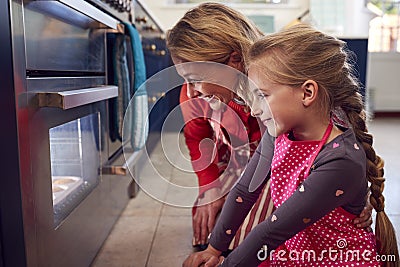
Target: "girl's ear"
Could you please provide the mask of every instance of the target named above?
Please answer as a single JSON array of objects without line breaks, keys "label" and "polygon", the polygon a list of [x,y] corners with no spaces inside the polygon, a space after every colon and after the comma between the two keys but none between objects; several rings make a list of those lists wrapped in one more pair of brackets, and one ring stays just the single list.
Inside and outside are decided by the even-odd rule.
[{"label": "girl's ear", "polygon": [[235,51],[230,54],[230,56],[227,65],[236,69],[243,73],[244,70],[243,59],[240,53],[239,53]]},{"label": "girl's ear", "polygon": [[312,103],[316,101],[318,93],[319,88],[317,83],[313,80],[307,80],[302,84],[301,88],[303,91],[303,97],[302,101],[304,106],[307,107],[311,106]]}]

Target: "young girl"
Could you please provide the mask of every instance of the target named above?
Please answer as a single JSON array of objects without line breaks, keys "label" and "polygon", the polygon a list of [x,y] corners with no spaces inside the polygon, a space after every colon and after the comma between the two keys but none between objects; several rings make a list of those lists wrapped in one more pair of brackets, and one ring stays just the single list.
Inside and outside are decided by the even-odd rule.
[{"label": "young girl", "polygon": [[[266,133],[240,180],[229,194],[219,219],[211,235],[209,247],[205,251],[189,256],[183,266],[198,266],[205,262],[207,266],[256,266],[263,262],[261,266],[398,266],[398,252],[394,229],[384,211],[383,183],[383,162],[372,147],[372,136],[367,133],[362,98],[358,91],[360,87],[353,75],[349,57],[342,41],[318,31],[309,26],[300,24],[257,41],[250,50],[249,63],[249,76],[258,88],[253,88],[252,111],[267,127],[270,134],[276,136],[274,153],[271,152],[274,145],[272,140]],[[225,250],[239,226],[261,191],[263,184],[270,179],[272,197],[276,210],[263,222],[253,229],[244,241],[226,259],[218,258],[220,252]],[[363,210],[368,192],[368,182],[370,182],[370,201],[377,213],[375,236],[364,229],[358,229],[351,222]],[[379,262],[379,255],[395,255],[395,262]]]}]

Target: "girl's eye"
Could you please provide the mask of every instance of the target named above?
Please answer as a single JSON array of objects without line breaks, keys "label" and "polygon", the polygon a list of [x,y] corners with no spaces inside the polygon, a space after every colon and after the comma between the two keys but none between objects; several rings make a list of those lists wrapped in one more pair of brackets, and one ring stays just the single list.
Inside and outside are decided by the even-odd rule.
[{"label": "girl's eye", "polygon": [[263,93],[259,93],[257,96],[261,99],[262,99],[269,96],[268,94]]},{"label": "girl's eye", "polygon": [[260,89],[256,89],[255,91],[254,89],[254,98],[261,99],[263,99],[269,96],[269,94],[265,93],[266,92]]}]

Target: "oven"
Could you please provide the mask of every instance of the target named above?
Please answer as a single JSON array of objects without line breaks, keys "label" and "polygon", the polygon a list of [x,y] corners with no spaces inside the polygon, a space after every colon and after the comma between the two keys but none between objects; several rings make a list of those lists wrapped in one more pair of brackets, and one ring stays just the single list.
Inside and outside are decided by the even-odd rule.
[{"label": "oven", "polygon": [[[135,194],[136,186],[128,169],[134,169],[135,160],[140,156],[140,151],[135,151],[125,144],[125,158],[122,151],[122,143],[110,141],[110,117],[114,115],[109,105],[118,98],[118,87],[109,80],[107,39],[110,34],[124,32],[123,22],[132,22],[131,0],[116,1],[84,0],[9,0],[4,4],[8,16],[2,17],[0,22],[10,25],[9,53],[11,57],[10,64],[2,67],[10,69],[13,86],[2,89],[15,96],[15,125],[18,143],[12,149],[17,157],[18,175],[10,180],[17,186],[1,187],[1,193],[4,197],[10,189],[19,198],[20,206],[14,202],[7,207],[2,201],[0,245],[2,250],[0,266],[89,266],[128,200]],[[7,211],[12,215],[13,209],[22,211],[13,226],[5,215]]]}]

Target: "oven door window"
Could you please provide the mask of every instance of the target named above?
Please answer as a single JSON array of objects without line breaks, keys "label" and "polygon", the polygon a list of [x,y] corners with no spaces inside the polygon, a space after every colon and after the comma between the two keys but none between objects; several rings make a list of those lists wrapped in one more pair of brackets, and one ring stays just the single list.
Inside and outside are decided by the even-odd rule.
[{"label": "oven door window", "polygon": [[53,206],[54,214],[54,223],[57,227],[71,212],[100,182],[99,169],[101,158],[99,119],[100,119],[99,113],[95,113],[58,126],[49,130],[50,142],[52,185]]}]

